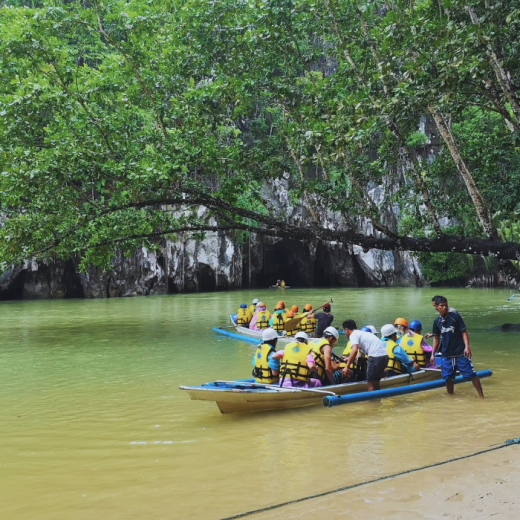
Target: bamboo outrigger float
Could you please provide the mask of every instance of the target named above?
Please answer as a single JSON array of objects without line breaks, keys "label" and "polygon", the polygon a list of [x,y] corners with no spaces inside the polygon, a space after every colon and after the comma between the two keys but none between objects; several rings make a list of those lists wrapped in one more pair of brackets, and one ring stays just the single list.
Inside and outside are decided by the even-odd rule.
[{"label": "bamboo outrigger float", "polygon": [[[324,396],[340,396],[364,392],[368,390],[366,381],[306,389],[302,388],[279,387],[275,385],[267,385],[257,384],[253,378],[234,381],[216,381],[197,386],[180,386],[179,389],[186,391],[192,400],[212,401],[216,403],[222,414],[252,412],[288,409],[322,404]],[[381,389],[400,387],[441,379],[441,369],[423,369],[413,374],[413,377],[405,374],[387,378],[381,380]]]}]

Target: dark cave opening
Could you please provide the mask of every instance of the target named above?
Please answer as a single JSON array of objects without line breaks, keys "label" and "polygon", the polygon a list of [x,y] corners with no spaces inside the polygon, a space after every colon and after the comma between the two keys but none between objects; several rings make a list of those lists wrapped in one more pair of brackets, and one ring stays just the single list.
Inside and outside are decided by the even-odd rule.
[{"label": "dark cave opening", "polygon": [[285,281],[286,285],[300,287],[311,287],[313,284],[313,264],[308,246],[301,241],[289,239],[272,244],[265,244],[263,251],[263,265],[262,270],[255,275],[256,287],[268,287],[276,283],[278,279]]}]

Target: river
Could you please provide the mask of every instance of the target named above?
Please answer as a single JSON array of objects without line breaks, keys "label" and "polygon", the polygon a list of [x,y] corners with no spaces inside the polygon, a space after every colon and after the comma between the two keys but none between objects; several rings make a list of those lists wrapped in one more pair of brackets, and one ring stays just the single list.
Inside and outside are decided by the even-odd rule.
[{"label": "river", "polygon": [[[127,299],[0,302],[0,511],[2,518],[17,520],[109,518],[113,520],[214,519],[469,453],[520,435],[519,416],[520,333],[491,331],[491,327],[508,322],[519,322],[520,299],[505,301],[511,290],[449,289],[396,289],[268,290],[131,298]],[[436,314],[429,300],[435,294],[444,294],[465,319],[469,331],[476,369],[491,368],[495,374],[482,382],[488,399],[479,401],[471,384],[456,386],[456,396],[448,397],[443,390],[328,409],[320,406],[286,411],[222,416],[215,404],[191,400],[177,387],[214,380],[250,377],[253,345],[215,335],[210,327],[228,324],[228,315],[257,296],[271,307],[283,297],[288,305],[320,304],[333,297],[334,325],[353,317],[359,325],[374,324],[379,328],[399,316],[420,320],[428,331]]]}]

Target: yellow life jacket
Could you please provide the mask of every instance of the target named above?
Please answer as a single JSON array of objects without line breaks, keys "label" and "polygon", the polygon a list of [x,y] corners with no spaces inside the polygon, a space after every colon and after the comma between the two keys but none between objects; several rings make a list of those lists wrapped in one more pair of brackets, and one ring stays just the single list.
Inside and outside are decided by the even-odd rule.
[{"label": "yellow life jacket", "polygon": [[385,341],[387,354],[389,358],[387,369],[397,373],[404,373],[405,371],[402,366],[401,362],[396,358],[393,351],[396,346],[398,346],[397,343],[390,339]]},{"label": "yellow life jacket", "polygon": [[307,315],[301,320],[300,325],[300,330],[307,333],[308,334],[314,333],[316,329],[316,318],[308,318]]},{"label": "yellow life jacket", "polygon": [[312,341],[309,345],[316,364],[317,372],[319,377],[322,382],[325,377],[326,379],[324,356],[321,350],[322,346],[326,345],[331,346],[327,339],[321,338]]},{"label": "yellow life jacket", "polygon": [[274,375],[268,363],[268,357],[270,353],[276,349],[269,344],[263,343],[257,349],[255,353],[255,366],[252,373],[258,383],[268,384],[277,383],[280,377]]},{"label": "yellow life jacket", "polygon": [[285,287],[285,285],[286,285],[284,281],[282,279],[281,285],[280,283],[281,287]]},{"label": "yellow life jacket", "polygon": [[273,314],[272,321],[273,319],[273,326],[274,330],[278,332],[279,334],[283,333],[284,329],[284,325],[286,320],[286,314],[282,312],[281,313],[277,313]]},{"label": "yellow life jacket", "polygon": [[413,336],[405,334],[400,341],[400,345],[403,349],[409,356],[413,360],[421,367],[425,367],[427,362],[425,353],[421,345],[422,344],[423,336],[415,332]]},{"label": "yellow life jacket", "polygon": [[280,367],[280,379],[289,378],[292,380],[297,380],[307,382],[310,380],[310,370],[307,365],[307,357],[310,351],[309,345],[297,342],[291,342],[285,347],[283,356]]},{"label": "yellow life jacket", "polygon": [[247,326],[251,320],[252,316],[251,316],[249,308],[239,308],[237,314],[237,325],[242,326]]},{"label": "yellow life jacket", "polygon": [[257,311],[257,318],[256,327],[260,329],[264,329],[269,328],[269,321],[270,315],[269,311],[265,310],[261,311]]},{"label": "yellow life jacket", "polygon": [[248,307],[248,308],[251,314],[252,317],[256,311],[256,305],[252,304]]},{"label": "yellow life jacket", "polygon": [[[342,355],[347,357],[351,355],[352,349],[350,340],[349,340],[342,354]],[[356,358],[351,364],[349,368],[353,370],[357,369],[357,363]],[[339,368],[343,368],[346,366],[346,362],[342,361],[339,366],[341,367]]]}]

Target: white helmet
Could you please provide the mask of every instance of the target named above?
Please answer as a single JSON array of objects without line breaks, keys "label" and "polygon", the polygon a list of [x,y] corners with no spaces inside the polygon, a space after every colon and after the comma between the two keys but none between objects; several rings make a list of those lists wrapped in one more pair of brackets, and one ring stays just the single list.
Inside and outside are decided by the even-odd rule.
[{"label": "white helmet", "polygon": [[392,324],[387,324],[381,327],[381,334],[382,336],[387,338],[394,334],[398,332],[398,329]]},{"label": "white helmet", "polygon": [[374,327],[376,326],[371,325],[367,325],[367,326],[371,331],[371,333],[375,335],[379,333],[378,332],[376,328]]},{"label": "white helmet", "polygon": [[339,333],[337,329],[335,327],[329,326],[324,331],[323,336],[324,338],[332,336],[337,340],[339,337]]},{"label": "white helmet", "polygon": [[262,333],[262,341],[270,341],[278,338],[278,335],[276,331],[272,328],[266,328]]},{"label": "white helmet", "polygon": [[253,298],[252,304],[257,305],[259,302],[259,300],[255,298],[254,300]]},{"label": "white helmet", "polygon": [[300,331],[295,335],[295,339],[298,340],[298,339],[302,339],[306,342],[308,340],[308,336],[306,332]]}]

